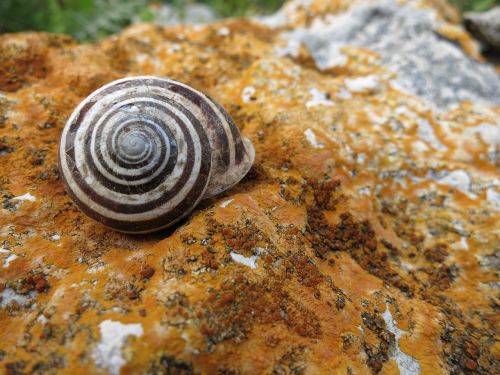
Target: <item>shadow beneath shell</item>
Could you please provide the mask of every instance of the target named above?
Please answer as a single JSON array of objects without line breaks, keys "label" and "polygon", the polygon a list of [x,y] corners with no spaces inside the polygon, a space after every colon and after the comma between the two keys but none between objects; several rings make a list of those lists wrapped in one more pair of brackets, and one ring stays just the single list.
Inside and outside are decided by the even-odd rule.
[{"label": "shadow beneath shell", "polygon": [[190,221],[191,214],[181,219],[170,227],[157,231],[149,233],[137,234],[125,234],[132,239],[139,239],[149,241],[160,241],[173,235],[176,230],[182,227]]},{"label": "shadow beneath shell", "polygon": [[246,192],[251,189],[257,184],[266,179],[265,173],[260,169],[253,166],[246,176],[236,185],[214,197],[211,197],[201,200],[192,212],[191,212],[185,217],[181,219],[170,227],[152,233],[134,234],[124,234],[131,239],[138,240],[152,241],[157,242],[167,238],[174,234],[176,230],[182,227],[190,222],[192,217],[200,212],[214,207],[216,201],[233,196],[233,195]]}]

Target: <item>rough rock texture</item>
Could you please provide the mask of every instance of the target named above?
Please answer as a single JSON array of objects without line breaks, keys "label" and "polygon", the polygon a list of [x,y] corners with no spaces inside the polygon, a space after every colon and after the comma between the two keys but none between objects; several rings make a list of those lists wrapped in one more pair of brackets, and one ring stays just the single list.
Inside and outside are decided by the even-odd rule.
[{"label": "rough rock texture", "polygon": [[[366,46],[347,46],[341,49],[346,63],[333,69],[319,70],[311,53],[301,46],[293,57],[283,53],[289,43],[278,36],[297,27],[307,28],[326,14],[346,11],[348,1],[316,1],[290,2],[280,16],[283,21],[277,30],[251,21],[230,20],[202,27],[137,25],[96,45],[81,45],[64,36],[31,33],[0,36],[0,325],[0,372],[8,374],[48,373],[233,374],[378,374],[493,374],[498,368],[498,292],[500,183],[499,179],[500,107],[469,101],[436,112],[428,100],[400,91],[385,57]],[[155,74],[179,79],[214,96],[224,105],[256,149],[256,164],[244,181],[220,197],[204,202],[187,221],[167,232],[135,237],[112,232],[82,215],[69,200],[58,174],[56,150],[62,127],[75,105],[93,90],[115,78],[140,74]],[[437,4],[435,16],[452,44],[473,45],[467,35],[452,22],[451,11],[441,2],[425,2],[421,7]],[[479,75],[487,68],[472,60],[478,57],[468,48],[471,72]]]},{"label": "rough rock texture", "polygon": [[470,12],[465,14],[464,19],[466,28],[477,38],[489,48],[500,51],[500,5],[484,13]]},{"label": "rough rock texture", "polygon": [[317,18],[309,27],[296,29],[286,35],[292,44],[298,41],[304,43],[316,62],[317,67],[323,70],[345,65],[347,58],[340,50],[347,45],[365,47],[380,53],[382,63],[390,69],[398,73],[397,82],[405,89],[426,99],[439,107],[455,104],[462,100],[487,101],[500,105],[500,78],[491,66],[480,66],[457,45],[444,38],[439,32],[440,27],[445,32],[446,26],[436,17],[436,13],[428,9],[416,9],[411,5],[402,6],[395,0],[381,0],[374,3],[362,3],[339,15],[327,17],[323,19]]},{"label": "rough rock texture", "polygon": [[159,3],[161,4],[155,4],[151,7],[154,17],[154,23],[167,26],[178,25],[182,23],[189,24],[202,24],[216,21],[219,18],[215,11],[209,6],[202,4],[186,4],[182,11],[173,5]]}]

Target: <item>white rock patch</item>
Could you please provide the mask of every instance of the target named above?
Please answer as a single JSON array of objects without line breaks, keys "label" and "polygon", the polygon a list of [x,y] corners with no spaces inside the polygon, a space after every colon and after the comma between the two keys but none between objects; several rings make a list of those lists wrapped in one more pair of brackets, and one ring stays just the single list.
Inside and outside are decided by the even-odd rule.
[{"label": "white rock patch", "polygon": [[397,107],[395,111],[395,114],[399,115],[403,115],[409,118],[410,119],[412,119],[416,117],[416,114],[407,107],[401,105]]},{"label": "white rock patch", "polygon": [[460,170],[455,170],[437,179],[436,180],[438,184],[450,186],[459,190],[465,194],[472,199],[478,198],[475,194],[471,192],[471,181],[470,177],[466,171]]},{"label": "white rock patch", "polygon": [[430,145],[437,150],[442,151],[446,151],[447,147],[442,144],[434,133],[434,129],[428,121],[418,117],[417,122],[418,127],[417,130],[418,135],[426,142]]},{"label": "white rock patch", "polygon": [[265,248],[260,247],[256,247],[255,249],[257,254],[259,255],[267,252],[267,249]]},{"label": "white rock patch", "polygon": [[488,146],[487,152],[489,160],[495,165],[498,161],[499,155],[498,150],[500,146],[500,124],[482,123],[474,127],[468,127],[464,133],[464,139],[466,142],[471,139],[478,138]]},{"label": "white rock patch", "polygon": [[37,321],[41,322],[42,324],[46,324],[49,320],[42,314],[41,314],[37,317]]},{"label": "white rock patch", "polygon": [[364,195],[369,195],[371,194],[371,190],[370,186],[364,186],[366,187],[359,188],[357,191],[359,194]]},{"label": "white rock patch", "polygon": [[490,145],[500,145],[500,126],[495,125],[486,123],[479,124],[480,125],[467,129],[466,133],[471,134],[479,134],[481,139],[486,143]]},{"label": "white rock patch", "polygon": [[143,333],[143,329],[141,324],[124,324],[118,321],[106,320],[99,324],[101,337],[101,341],[94,350],[92,355],[96,366],[107,370],[113,375],[118,375],[122,366],[126,363],[126,361],[122,354],[122,348],[128,336],[132,336],[141,337]]},{"label": "white rock patch", "polygon": [[246,86],[243,90],[242,95],[242,99],[244,103],[248,103],[252,101],[252,98],[253,96],[256,92],[255,88],[252,86]]},{"label": "white rock patch", "polygon": [[313,148],[324,148],[324,145],[320,143],[317,142],[316,136],[314,132],[309,128],[304,133],[304,134],[306,137],[306,138]]},{"label": "white rock patch", "polygon": [[9,254],[8,256],[3,259],[3,268],[5,268],[9,267],[10,263],[16,259],[18,258],[18,256],[14,254]]},{"label": "white rock patch", "polygon": [[413,357],[401,351],[399,344],[399,339],[406,331],[402,330],[397,327],[397,323],[394,319],[391,313],[388,304],[386,309],[382,316],[386,324],[389,331],[394,334],[395,338],[395,346],[392,351],[391,354],[395,360],[399,369],[400,375],[417,375],[421,373],[421,368],[417,360]]},{"label": "white rock patch", "polygon": [[299,55],[300,48],[301,44],[300,42],[296,40],[290,39],[285,46],[276,46],[274,49],[275,54],[279,57],[282,57],[289,56],[293,58],[297,58]]},{"label": "white rock patch", "polygon": [[497,208],[500,208],[500,192],[497,191],[493,188],[488,188],[486,191],[486,195],[487,201]]},{"label": "white rock patch", "polygon": [[462,247],[466,250],[470,249],[469,248],[468,242],[466,237],[461,237],[461,239],[460,243]]},{"label": "white rock patch", "polygon": [[233,261],[244,265],[249,267],[253,269],[257,269],[257,264],[256,262],[258,258],[259,257],[255,255],[250,257],[246,257],[240,254],[231,251],[230,255]]},{"label": "white rock patch", "polygon": [[363,153],[361,153],[357,155],[356,159],[356,163],[361,164],[363,164],[367,157],[367,154]]},{"label": "white rock patch", "polygon": [[307,108],[319,106],[333,106],[334,102],[328,99],[328,95],[327,94],[322,92],[315,88],[311,88],[309,92],[312,96],[312,99],[306,103]]},{"label": "white rock patch", "polygon": [[33,291],[27,294],[23,294],[23,295],[16,293],[15,289],[9,288],[7,288],[0,292],[1,301],[0,302],[0,307],[3,307],[8,305],[13,301],[17,302],[20,305],[25,305],[31,301],[36,296],[36,292]]},{"label": "white rock patch", "polygon": [[226,208],[230,203],[234,201],[234,199],[229,199],[225,201],[219,205],[219,207],[224,208]]},{"label": "white rock patch", "polygon": [[349,91],[357,93],[361,93],[374,90],[378,88],[380,84],[378,78],[374,75],[368,75],[368,76],[353,78],[349,79],[349,78],[345,79],[345,85]]},{"label": "white rock patch", "polygon": [[181,45],[177,43],[172,43],[168,50],[168,52],[173,53],[181,51],[182,49]]},{"label": "white rock patch", "polygon": [[[285,39],[298,41],[303,43],[312,55],[318,68],[322,70],[345,65],[348,61],[347,56],[343,54],[341,50],[346,44],[341,41],[337,42],[330,40],[329,36],[331,25],[331,17],[324,20],[317,18],[311,24],[310,28],[306,29],[300,28],[288,33],[282,35]],[[352,20],[349,16],[343,17],[341,15],[335,19],[335,25],[337,26]],[[329,43],[320,40],[325,38]]]},{"label": "white rock patch", "polygon": [[36,197],[31,194],[29,192],[23,195],[12,198],[12,200],[27,201],[34,202],[36,201]]},{"label": "white rock patch", "polygon": [[344,88],[342,86],[336,94],[336,98],[341,99],[348,99],[352,97],[351,93]]},{"label": "white rock patch", "polygon": [[230,29],[226,27],[221,27],[219,30],[218,28],[217,35],[222,36],[229,36],[230,34]]},{"label": "white rock patch", "polygon": [[103,262],[99,262],[92,265],[87,269],[87,273],[90,274],[94,274],[100,272],[106,268],[105,264]]}]

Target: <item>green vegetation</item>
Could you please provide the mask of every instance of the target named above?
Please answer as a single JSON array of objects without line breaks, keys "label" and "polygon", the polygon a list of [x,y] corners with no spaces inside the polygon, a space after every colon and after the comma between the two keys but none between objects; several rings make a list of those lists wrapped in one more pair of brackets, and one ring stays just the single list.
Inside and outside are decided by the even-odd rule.
[{"label": "green vegetation", "polygon": [[[177,0],[77,0],[0,0],[0,32],[14,32],[30,30],[37,31],[45,31],[69,34],[80,40],[94,40],[119,31],[134,20],[149,21],[154,20],[154,14],[149,5],[156,3],[172,4],[182,16],[183,9],[189,1]],[[280,7],[284,0],[198,0],[190,2],[204,3],[213,7],[217,13],[224,17],[235,16],[246,16],[250,14],[272,12]]]},{"label": "green vegetation", "polygon": [[[176,0],[19,0],[0,0],[0,32],[13,32],[31,30],[70,34],[77,39],[86,41],[95,40],[119,31],[134,20],[149,21],[154,20],[154,14],[149,5],[153,3],[168,3],[174,5],[181,15],[186,4],[195,2],[210,5],[220,15],[224,17],[237,16],[248,16],[253,14],[273,12],[281,6],[284,0],[194,0],[188,1]],[[483,11],[495,5],[500,5],[500,0],[450,0],[463,11]]]},{"label": "green vegetation", "polygon": [[[270,13],[280,8],[285,1],[283,0],[199,0],[195,2],[210,5],[220,15],[224,17],[233,17],[231,16],[243,17],[254,14],[263,13]],[[186,2],[178,1],[180,3],[184,3]]]},{"label": "green vegetation", "polygon": [[450,2],[458,7],[463,11],[471,11],[480,12],[488,10],[496,5],[500,5],[500,0],[450,0]]},{"label": "green vegetation", "polygon": [[129,0],[125,1],[119,0],[0,0],[0,32],[13,32],[30,30],[69,34],[80,40],[91,40],[100,38],[119,31],[131,22],[133,16],[147,11],[148,0]]}]

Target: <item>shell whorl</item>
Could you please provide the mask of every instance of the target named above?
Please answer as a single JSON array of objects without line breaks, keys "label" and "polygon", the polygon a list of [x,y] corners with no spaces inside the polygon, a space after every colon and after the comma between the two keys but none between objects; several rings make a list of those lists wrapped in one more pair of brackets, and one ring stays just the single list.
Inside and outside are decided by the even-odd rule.
[{"label": "shell whorl", "polygon": [[182,83],[165,78],[145,76],[125,78],[108,84],[91,94],[78,106],[70,117],[62,133],[59,154],[60,169],[67,191],[80,209],[92,218],[115,230],[131,233],[146,233],[166,228],[188,214],[203,197],[214,195],[237,183],[248,171],[253,163],[254,151],[250,141],[241,137],[239,131],[225,110],[210,97]]}]

